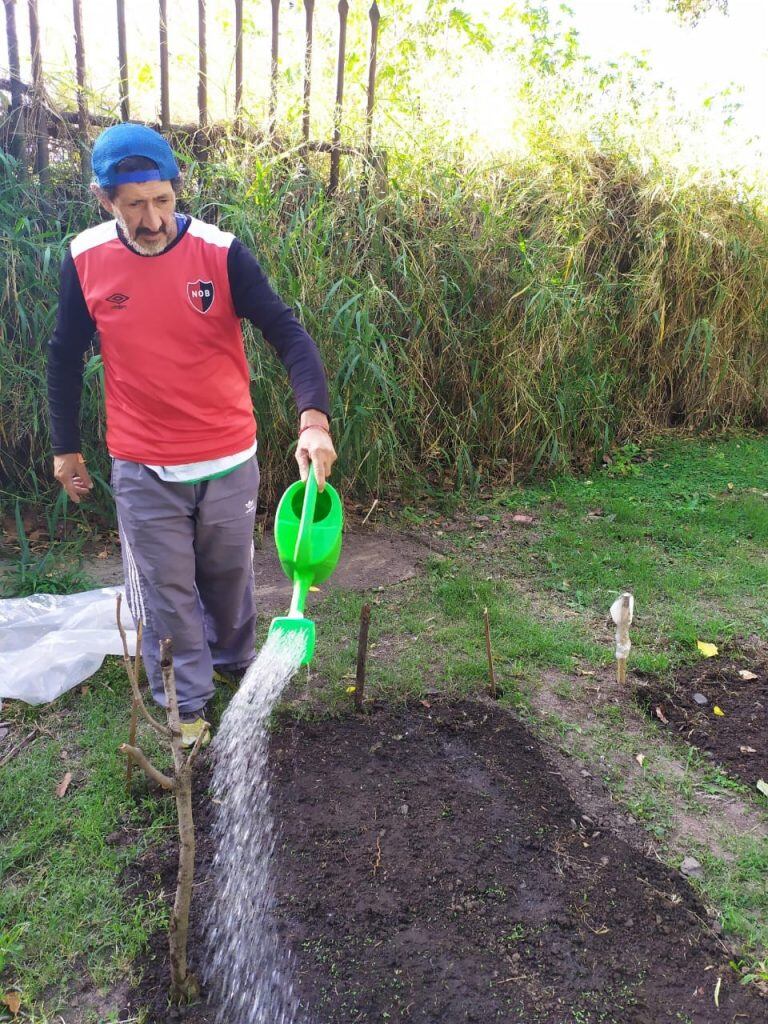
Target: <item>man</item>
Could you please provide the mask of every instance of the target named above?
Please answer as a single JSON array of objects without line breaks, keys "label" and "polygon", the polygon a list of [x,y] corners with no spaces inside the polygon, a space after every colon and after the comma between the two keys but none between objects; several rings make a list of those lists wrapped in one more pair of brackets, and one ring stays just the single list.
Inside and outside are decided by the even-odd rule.
[{"label": "man", "polygon": [[71,499],[78,503],[93,487],[82,454],[78,426],[84,354],[98,330],[104,369],[108,449],[113,459],[112,482],[120,532],[128,603],[135,622],[143,622],[144,657],[154,699],[165,705],[159,662],[159,640],[171,635],[184,741],[189,746],[207,726],[203,711],[214,690],[214,671],[237,676],[254,657],[255,612],[252,541],[259,481],[254,420],[240,318],[247,317],[273,346],[288,372],[300,416],[296,457],[304,480],[311,460],[321,489],[336,457],[329,430],[329,401],[323,365],[315,343],[272,289],[253,254],[229,233],[174,211],[181,177],[171,149],[161,135],[143,125],[124,123],[105,130],[93,147],[94,194],[113,219],[83,232],[74,239],[62,266],[57,325],[49,345],[48,386],[55,475]]}]

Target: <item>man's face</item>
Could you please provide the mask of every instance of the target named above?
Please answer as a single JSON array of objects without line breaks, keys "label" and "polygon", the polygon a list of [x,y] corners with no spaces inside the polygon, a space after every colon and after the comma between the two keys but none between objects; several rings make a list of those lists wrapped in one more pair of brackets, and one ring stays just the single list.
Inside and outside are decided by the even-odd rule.
[{"label": "man's face", "polygon": [[177,231],[175,218],[176,196],[169,181],[130,182],[119,186],[115,198],[111,202],[101,195],[100,202],[116,219],[131,246],[142,255],[156,255],[164,250],[175,238]]}]

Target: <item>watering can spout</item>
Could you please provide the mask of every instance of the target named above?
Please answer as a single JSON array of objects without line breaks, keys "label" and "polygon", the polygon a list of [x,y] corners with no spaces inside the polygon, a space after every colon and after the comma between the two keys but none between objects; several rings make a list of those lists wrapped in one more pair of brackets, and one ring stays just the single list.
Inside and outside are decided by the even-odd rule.
[{"label": "watering can spout", "polygon": [[338,494],[329,483],[321,493],[318,489],[314,468],[311,464],[307,481],[298,481],[286,490],[281,499],[276,513],[274,535],[279,558],[284,571],[294,586],[288,615],[273,619],[268,636],[297,636],[303,646],[302,664],[308,664],[314,654],[315,636],[315,623],[304,617],[305,602],[311,586],[324,581],[332,574],[338,561],[342,543],[343,511]]}]

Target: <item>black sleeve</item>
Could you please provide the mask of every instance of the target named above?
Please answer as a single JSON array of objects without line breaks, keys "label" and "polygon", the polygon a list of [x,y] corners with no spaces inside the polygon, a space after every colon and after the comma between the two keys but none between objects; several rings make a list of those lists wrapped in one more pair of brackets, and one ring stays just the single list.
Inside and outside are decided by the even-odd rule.
[{"label": "black sleeve", "polygon": [[59,299],[55,331],[48,344],[47,379],[52,447],[55,454],[80,452],[79,418],[83,371],[83,356],[91,343],[96,327],[88,311],[72,256],[69,249],[61,267]]},{"label": "black sleeve", "polygon": [[292,309],[285,304],[273,290],[258,262],[249,249],[238,240],[234,240],[228,252],[228,276],[236,314],[250,320],[274,348],[288,372],[299,413],[309,409],[317,409],[330,416],[330,405],[325,371],[317,345],[296,318]]}]

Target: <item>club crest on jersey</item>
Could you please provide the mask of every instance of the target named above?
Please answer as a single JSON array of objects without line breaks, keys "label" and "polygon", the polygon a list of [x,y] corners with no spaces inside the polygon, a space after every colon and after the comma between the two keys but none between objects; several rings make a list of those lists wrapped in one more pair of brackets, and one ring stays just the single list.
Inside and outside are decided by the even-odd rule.
[{"label": "club crest on jersey", "polygon": [[198,281],[187,283],[187,297],[194,308],[199,312],[204,314],[208,312],[212,305],[214,300],[214,287],[212,281]]}]

